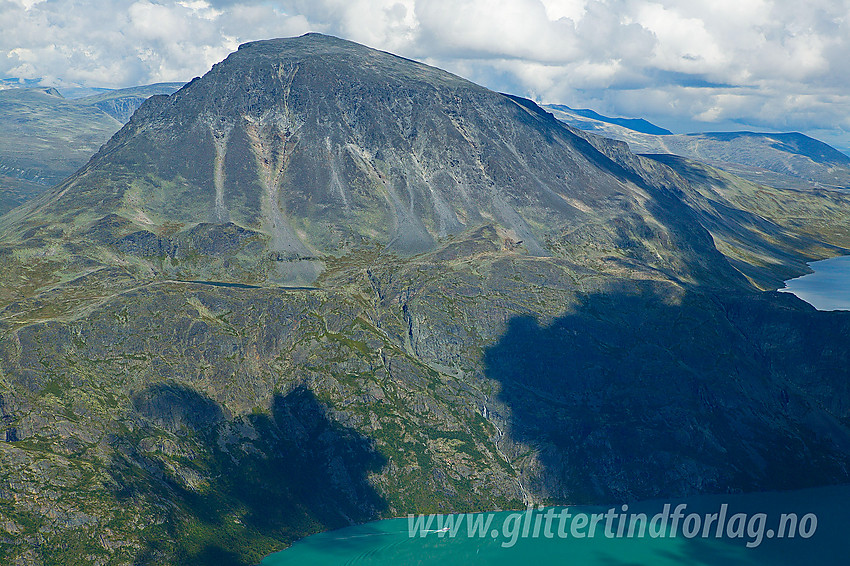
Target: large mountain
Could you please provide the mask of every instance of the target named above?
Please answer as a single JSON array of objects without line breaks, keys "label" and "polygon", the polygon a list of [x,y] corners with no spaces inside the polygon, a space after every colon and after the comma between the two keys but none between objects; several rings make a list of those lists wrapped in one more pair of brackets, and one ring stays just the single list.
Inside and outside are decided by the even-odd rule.
[{"label": "large mountain", "polygon": [[76,175],[0,220],[0,408],[5,433],[0,448],[0,554],[6,564],[247,564],[304,534],[371,518],[415,512],[522,507],[529,502],[591,502],[736,490],[791,488],[847,481],[850,467],[850,387],[847,313],[820,313],[788,294],[761,291],[805,270],[805,261],[850,249],[849,199],[838,191],[805,192],[756,185],[700,163],[637,157],[623,144],[571,129],[528,100],[502,95],[431,67],[334,38],[312,34],[303,37],[250,43],[171,96],[154,96]]},{"label": "large mountain", "polygon": [[[648,184],[532,104],[497,94],[440,70],[338,40],[309,37],[302,40],[248,44],[171,97],[153,97],[78,175],[14,220],[18,235],[32,233],[63,219],[64,236],[88,237],[93,245],[114,243],[142,258],[185,255],[202,237],[232,248],[239,261],[222,260],[220,252],[191,268],[158,266],[154,269],[192,278],[207,277],[308,284],[320,273],[323,256],[340,254],[366,240],[406,256],[435,249],[440,239],[492,221],[535,256],[552,256],[554,246],[579,237],[613,249],[622,231],[646,230],[651,254],[682,278],[719,258],[705,233],[689,233],[686,208]],[[674,256],[659,239],[666,233],[686,238]],[[245,241],[264,250],[239,255]],[[109,228],[93,222],[111,214]]]}]

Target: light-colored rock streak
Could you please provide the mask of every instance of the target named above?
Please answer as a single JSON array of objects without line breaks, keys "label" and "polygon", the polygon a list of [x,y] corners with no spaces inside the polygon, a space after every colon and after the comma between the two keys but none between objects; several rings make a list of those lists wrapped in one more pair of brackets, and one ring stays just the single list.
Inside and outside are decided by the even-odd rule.
[{"label": "light-colored rock streak", "polygon": [[340,179],[338,163],[339,161],[339,153],[335,153],[333,150],[330,138],[326,137],[325,142],[328,154],[328,161],[330,168],[331,178],[330,180],[332,185],[336,190],[342,201],[345,212],[350,212],[350,205],[347,197],[346,192]]},{"label": "light-colored rock streak", "polygon": [[[428,170],[422,163],[416,153],[412,153],[411,156],[413,165],[421,181],[429,191],[432,207],[438,220],[438,237],[445,237],[448,233],[462,230],[463,226],[459,221],[450,204],[439,188],[435,186],[431,173]],[[411,205],[411,214],[415,213],[414,212]]]},{"label": "light-colored rock streak", "polygon": [[277,120],[268,116],[259,120],[246,117],[246,131],[257,163],[258,175],[264,190],[262,202],[262,215],[265,228],[271,237],[271,249],[290,259],[314,255],[297,236],[287,221],[281,209],[280,185],[288,166],[288,162],[295,143],[280,130]]},{"label": "light-colored rock streak", "polygon": [[223,223],[229,221],[229,215],[224,203],[225,175],[225,162],[226,148],[232,126],[229,124],[219,131],[210,127],[213,138],[215,153],[213,178],[214,182],[215,194],[214,216],[216,221]]}]

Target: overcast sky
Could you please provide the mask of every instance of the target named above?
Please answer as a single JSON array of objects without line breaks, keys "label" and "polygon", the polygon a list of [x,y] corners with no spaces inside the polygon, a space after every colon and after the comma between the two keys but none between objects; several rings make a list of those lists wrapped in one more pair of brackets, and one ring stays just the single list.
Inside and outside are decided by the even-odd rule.
[{"label": "overcast sky", "polygon": [[675,132],[739,128],[807,132],[848,151],[850,139],[850,0],[304,0],[282,1],[246,0],[0,0],[0,77],[43,78],[45,83],[116,87],[167,81],[186,81],[203,73],[243,42],[320,31],[430,63],[497,90],[576,107],[589,107],[604,114],[645,117]]}]

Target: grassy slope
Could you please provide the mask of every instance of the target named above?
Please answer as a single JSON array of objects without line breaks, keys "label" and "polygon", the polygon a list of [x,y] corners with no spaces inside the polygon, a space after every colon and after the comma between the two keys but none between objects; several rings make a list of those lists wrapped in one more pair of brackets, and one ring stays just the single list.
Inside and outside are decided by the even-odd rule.
[{"label": "grassy slope", "polygon": [[154,94],[170,94],[182,86],[176,83],[165,83],[117,90],[79,99],[67,100],[53,90],[38,88],[17,88],[0,90],[0,216],[16,206],[44,192],[79,169],[126,121],[143,100]]}]

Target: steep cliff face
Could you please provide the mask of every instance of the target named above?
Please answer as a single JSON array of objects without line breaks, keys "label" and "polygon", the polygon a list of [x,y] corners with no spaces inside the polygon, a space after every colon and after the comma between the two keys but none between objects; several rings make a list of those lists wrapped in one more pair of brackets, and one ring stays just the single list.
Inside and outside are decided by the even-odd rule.
[{"label": "steep cliff face", "polygon": [[[572,131],[528,100],[496,94],[445,72],[334,38],[310,36],[248,44],[174,95],[150,99],[90,163],[55,191],[2,219],[0,242],[0,476],[0,554],[6,563],[123,564],[135,563],[247,564],[304,534],[376,517],[417,512],[522,507],[528,502],[594,502],[735,490],[788,488],[847,481],[850,462],[847,314],[819,313],[791,296],[756,291],[818,254],[835,253],[849,237],[824,225],[850,212],[844,195],[806,196],[751,185],[698,165],[635,157],[625,145]],[[796,201],[795,220],[775,212]]]}]

